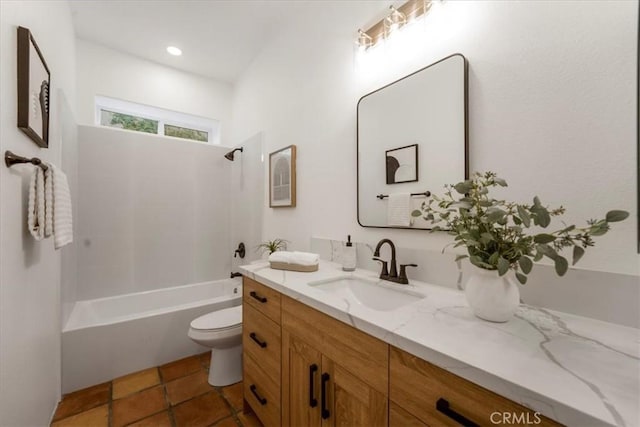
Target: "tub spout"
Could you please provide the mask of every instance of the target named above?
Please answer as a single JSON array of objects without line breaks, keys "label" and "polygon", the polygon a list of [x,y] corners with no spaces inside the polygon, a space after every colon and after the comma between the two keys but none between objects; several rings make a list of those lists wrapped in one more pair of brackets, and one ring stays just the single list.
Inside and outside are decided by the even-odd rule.
[{"label": "tub spout", "polygon": [[230,278],[241,277],[242,277],[242,273],[236,272],[231,272],[230,277]]}]

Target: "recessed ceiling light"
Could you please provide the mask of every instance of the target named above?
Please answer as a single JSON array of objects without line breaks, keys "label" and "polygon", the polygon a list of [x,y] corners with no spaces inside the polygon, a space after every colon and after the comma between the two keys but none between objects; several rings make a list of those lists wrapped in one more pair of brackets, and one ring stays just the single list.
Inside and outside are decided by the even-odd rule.
[{"label": "recessed ceiling light", "polygon": [[168,46],[166,50],[167,50],[168,53],[175,56],[179,56],[182,55],[182,50],[174,46]]}]

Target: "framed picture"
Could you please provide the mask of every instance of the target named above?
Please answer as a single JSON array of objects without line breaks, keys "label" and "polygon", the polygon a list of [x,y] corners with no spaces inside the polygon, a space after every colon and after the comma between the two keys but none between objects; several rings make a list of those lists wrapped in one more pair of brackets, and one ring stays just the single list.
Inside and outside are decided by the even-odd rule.
[{"label": "framed picture", "polygon": [[386,161],[386,184],[394,184],[412,182],[418,181],[418,144],[414,144],[389,150],[386,151],[385,159]]},{"label": "framed picture", "polygon": [[17,93],[18,97],[17,120],[17,126],[40,147],[47,148],[49,143],[50,82],[50,72],[41,52],[29,30],[23,27],[18,27],[17,32]]},{"label": "framed picture", "polygon": [[296,207],[296,146],[292,145],[274,152],[269,155],[269,181],[270,207]]}]

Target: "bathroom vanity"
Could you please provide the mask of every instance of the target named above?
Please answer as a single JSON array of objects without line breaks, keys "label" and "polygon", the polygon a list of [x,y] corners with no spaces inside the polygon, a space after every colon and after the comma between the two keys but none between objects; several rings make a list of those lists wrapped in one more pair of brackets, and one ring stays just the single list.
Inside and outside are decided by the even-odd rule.
[{"label": "bathroom vanity", "polygon": [[[266,263],[243,266],[243,349],[245,410],[253,410],[265,426],[361,425],[374,426],[481,425],[636,425],[638,390],[625,378],[638,373],[638,348],[633,343],[634,329],[523,306],[514,319],[504,325],[481,321],[472,315],[459,291],[418,283],[407,285],[381,283],[372,272],[359,270],[346,274],[335,263],[321,262],[319,272],[300,273],[271,270]],[[608,378],[600,385],[582,372],[584,359],[603,364]],[[590,327],[618,342],[604,342],[583,332]],[[570,331],[571,326],[583,333]]]}]

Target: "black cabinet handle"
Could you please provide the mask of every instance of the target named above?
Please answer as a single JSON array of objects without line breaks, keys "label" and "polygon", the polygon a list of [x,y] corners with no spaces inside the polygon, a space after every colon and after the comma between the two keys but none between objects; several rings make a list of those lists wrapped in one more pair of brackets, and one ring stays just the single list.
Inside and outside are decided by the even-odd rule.
[{"label": "black cabinet handle", "polygon": [[462,425],[466,427],[479,427],[479,425],[473,422],[467,418],[450,408],[449,402],[445,398],[440,398],[436,403],[436,409],[440,412]]},{"label": "black cabinet handle", "polygon": [[330,375],[327,373],[323,373],[321,377],[321,415],[322,419],[328,419],[330,416],[330,411],[326,406],[327,402],[326,389],[326,385],[330,378]]},{"label": "black cabinet handle", "polygon": [[249,334],[250,338],[255,342],[262,348],[266,348],[267,347],[267,343],[265,341],[261,341],[257,336],[256,334],[252,332],[252,333]]},{"label": "black cabinet handle", "polygon": [[252,297],[262,303],[266,303],[268,298],[259,296],[255,291],[252,291],[248,294]]},{"label": "black cabinet handle", "polygon": [[312,408],[316,407],[318,403],[316,398],[314,396],[314,380],[315,374],[318,370],[318,366],[315,364],[313,364],[309,366],[309,406]]},{"label": "black cabinet handle", "polygon": [[250,390],[255,397],[261,405],[265,405],[267,403],[267,399],[262,397],[257,393],[257,390],[256,386],[252,384],[251,386],[250,384]]}]

